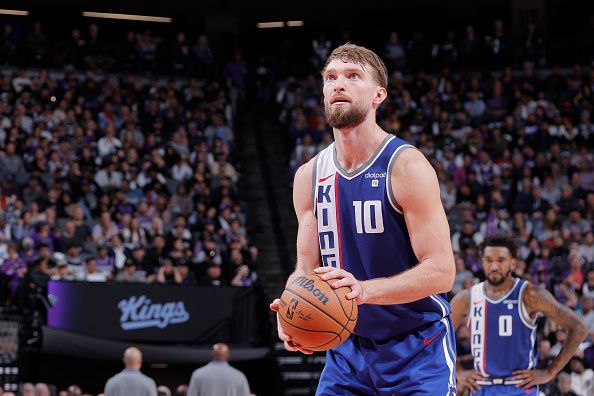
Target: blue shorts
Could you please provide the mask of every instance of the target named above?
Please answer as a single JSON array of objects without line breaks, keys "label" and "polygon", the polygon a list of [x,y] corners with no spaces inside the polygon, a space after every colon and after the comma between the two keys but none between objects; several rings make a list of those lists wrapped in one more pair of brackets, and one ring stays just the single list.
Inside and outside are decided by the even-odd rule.
[{"label": "blue shorts", "polygon": [[376,395],[395,396],[424,395],[447,396],[456,394],[455,381],[455,342],[451,321],[448,317],[413,332],[395,338],[382,341],[373,340],[352,334],[346,342],[327,352],[325,367],[321,375],[316,395],[321,396]]},{"label": "blue shorts", "polygon": [[481,388],[475,393],[471,393],[472,396],[528,396],[530,395],[535,396],[539,396],[539,389],[537,385],[526,390],[522,388],[516,388],[515,385],[481,385]]}]

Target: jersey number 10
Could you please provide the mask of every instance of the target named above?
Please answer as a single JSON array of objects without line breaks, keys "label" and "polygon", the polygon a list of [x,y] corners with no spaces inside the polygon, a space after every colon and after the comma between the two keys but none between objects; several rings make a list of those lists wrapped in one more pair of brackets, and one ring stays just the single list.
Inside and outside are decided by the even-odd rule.
[{"label": "jersey number 10", "polygon": [[379,200],[372,200],[368,201],[353,201],[356,230],[358,234],[368,233],[366,234],[380,233],[384,233],[384,227],[382,209],[382,202]]}]

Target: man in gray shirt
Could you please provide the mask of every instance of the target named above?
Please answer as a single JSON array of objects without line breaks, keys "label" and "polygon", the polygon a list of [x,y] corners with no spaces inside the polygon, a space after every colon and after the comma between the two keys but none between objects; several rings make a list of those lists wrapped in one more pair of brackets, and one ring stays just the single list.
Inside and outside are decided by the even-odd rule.
[{"label": "man in gray shirt", "polygon": [[248,382],[246,376],[240,371],[232,367],[228,364],[229,356],[229,349],[227,345],[223,343],[218,343],[213,346],[212,361],[206,365],[194,371],[191,377],[187,396],[209,396],[213,395],[222,396],[250,396],[250,391]]},{"label": "man in gray shirt", "polygon": [[142,354],[140,350],[134,347],[130,347],[124,352],[123,361],[125,365],[125,369],[108,380],[105,386],[105,396],[157,396],[157,388],[154,380],[140,372],[142,365]]}]

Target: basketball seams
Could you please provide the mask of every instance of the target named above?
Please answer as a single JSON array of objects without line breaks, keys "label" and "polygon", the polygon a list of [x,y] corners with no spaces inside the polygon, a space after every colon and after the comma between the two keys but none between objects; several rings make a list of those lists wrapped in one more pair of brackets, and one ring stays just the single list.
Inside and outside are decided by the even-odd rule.
[{"label": "basketball seams", "polygon": [[309,346],[301,345],[307,349],[315,350],[331,343],[338,338],[340,342],[343,338],[339,335],[346,329],[343,329],[337,333],[333,331],[317,330],[313,330],[307,329],[297,326],[283,318],[282,315],[279,315],[282,321],[291,326],[295,328],[306,332],[325,333],[333,334],[335,336],[328,341],[322,344],[313,346]]},{"label": "basketball seams", "polygon": [[304,328],[296,325],[291,322],[288,321],[281,315],[278,316],[286,323],[293,327],[307,332],[322,333],[329,333],[334,335],[335,337],[339,335],[343,330],[341,330],[338,332],[327,330],[316,330]]},{"label": "basketball seams", "polygon": [[[342,323],[338,322],[335,318],[330,315],[325,311],[321,309],[317,305],[313,303],[309,300],[293,290],[289,289],[285,289],[285,291],[287,291],[295,295],[310,304],[311,306],[315,307],[318,311],[322,313],[335,322],[341,327],[344,327]],[[348,317],[347,320],[349,320]]]},{"label": "basketball seams", "polygon": [[[344,324],[332,316],[341,312],[331,305],[327,307],[318,305],[317,300],[314,304],[311,299],[305,297],[298,291],[291,288],[286,288],[285,291],[298,298],[308,305],[332,320],[339,326],[340,330],[337,332],[329,330],[314,330],[301,327],[294,324],[280,315],[282,322],[302,332],[320,333],[324,333],[335,336],[333,338],[322,344],[314,346],[302,346],[314,350],[325,350],[333,348],[340,344],[353,333],[358,316],[352,317],[357,307],[354,300],[347,300],[351,302],[350,313],[346,313],[347,309],[343,304],[343,300],[346,300],[346,296],[341,297],[328,281],[324,281],[332,291],[335,296],[346,321]],[[309,274],[316,276],[319,280],[323,281],[319,274]],[[348,328],[352,321],[353,325],[353,332]],[[341,335],[346,332],[346,337]],[[326,312],[327,308],[331,312]],[[335,345],[329,347],[327,345]],[[330,296],[333,294],[327,294]],[[338,340],[338,343],[334,343]]]}]

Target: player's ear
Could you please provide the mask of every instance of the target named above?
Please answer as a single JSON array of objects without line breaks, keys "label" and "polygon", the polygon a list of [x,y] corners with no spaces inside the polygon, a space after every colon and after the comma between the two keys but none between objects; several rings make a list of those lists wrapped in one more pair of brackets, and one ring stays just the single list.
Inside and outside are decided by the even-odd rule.
[{"label": "player's ear", "polygon": [[509,269],[514,270],[515,270],[516,266],[516,260],[515,258],[511,258],[511,268]]},{"label": "player's ear", "polygon": [[375,89],[375,94],[373,99],[373,103],[377,108],[384,101],[387,96],[387,92],[386,88],[379,86]]}]

